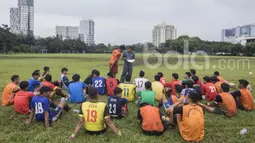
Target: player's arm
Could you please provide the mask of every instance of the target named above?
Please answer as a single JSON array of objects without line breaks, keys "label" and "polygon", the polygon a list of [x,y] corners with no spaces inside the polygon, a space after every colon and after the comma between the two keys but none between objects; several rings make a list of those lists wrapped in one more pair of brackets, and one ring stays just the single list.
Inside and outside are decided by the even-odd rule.
[{"label": "player's arm", "polygon": [[49,112],[47,111],[44,112],[44,117],[45,125],[46,129],[49,128]]},{"label": "player's arm", "polygon": [[26,125],[27,123],[27,125],[31,123],[34,116],[34,109],[32,109],[31,113],[29,115],[29,120],[28,118],[25,122]]},{"label": "player's arm", "polygon": [[166,108],[166,112],[171,112],[171,110],[175,108],[181,104],[182,102],[183,104],[183,100],[182,99],[178,99],[178,102],[174,104],[167,109]]},{"label": "player's arm", "polygon": [[39,81],[44,81],[42,80],[46,78],[45,77],[50,73],[48,71],[47,74],[46,72],[44,76],[43,74],[43,76],[39,78]]},{"label": "player's arm", "polygon": [[241,92],[238,90],[231,93],[231,94],[235,99],[241,96]]},{"label": "player's arm", "polygon": [[114,133],[120,136],[122,135],[120,131],[114,124],[110,117],[108,108],[106,106],[104,113],[104,118],[107,125],[112,129]]}]

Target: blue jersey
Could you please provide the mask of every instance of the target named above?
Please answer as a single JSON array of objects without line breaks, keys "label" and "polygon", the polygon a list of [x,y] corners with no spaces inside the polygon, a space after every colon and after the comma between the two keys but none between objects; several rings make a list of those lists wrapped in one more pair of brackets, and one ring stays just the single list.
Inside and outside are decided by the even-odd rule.
[{"label": "blue jersey", "polygon": [[192,91],[196,91],[192,88],[186,88],[181,91],[181,95],[184,95],[185,97]]},{"label": "blue jersey", "polygon": [[28,91],[30,92],[34,92],[37,86],[39,86],[41,83],[37,80],[36,80],[33,78],[32,78],[28,80],[29,85],[28,86]]},{"label": "blue jersey", "polygon": [[35,96],[32,98],[31,105],[32,109],[34,109],[35,113],[35,119],[38,121],[44,121],[44,114],[47,110],[49,114],[49,119],[50,121],[52,117],[51,116],[50,106],[51,102],[50,101],[47,97],[41,96]]},{"label": "blue jersey", "polygon": [[121,111],[122,105],[123,107],[126,103],[127,105],[128,100],[124,98],[122,98],[115,96],[111,96],[113,97],[108,97],[108,107],[110,115],[114,117],[117,117],[121,115]]},{"label": "blue jersey", "polygon": [[87,86],[85,83],[81,82],[73,82],[69,84],[68,88],[68,92],[70,95],[69,102],[74,103],[80,103],[85,102],[86,98],[86,97],[83,91]]},{"label": "blue jersey", "polygon": [[92,78],[92,87],[96,88],[96,89],[100,95],[106,94],[105,93],[106,84],[105,86],[106,79],[102,77],[94,77],[96,78]]}]

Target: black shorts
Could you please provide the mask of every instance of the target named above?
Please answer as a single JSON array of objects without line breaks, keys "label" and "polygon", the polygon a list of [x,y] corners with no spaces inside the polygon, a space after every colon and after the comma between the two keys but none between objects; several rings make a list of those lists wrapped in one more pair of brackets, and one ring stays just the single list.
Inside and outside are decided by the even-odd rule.
[{"label": "black shorts", "polygon": [[107,129],[106,127],[104,130],[98,131],[91,131],[85,130],[87,134],[88,133],[90,135],[100,135],[105,133]]},{"label": "black shorts", "polygon": [[221,115],[221,114],[225,114],[224,110],[223,112],[219,107],[216,107],[213,111],[213,113]]}]

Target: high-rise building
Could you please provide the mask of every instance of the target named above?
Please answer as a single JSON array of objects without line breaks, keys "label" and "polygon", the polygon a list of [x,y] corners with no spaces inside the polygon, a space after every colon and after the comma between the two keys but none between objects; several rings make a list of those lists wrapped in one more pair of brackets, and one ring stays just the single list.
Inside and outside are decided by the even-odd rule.
[{"label": "high-rise building", "polygon": [[34,32],[34,0],[18,0],[19,14],[19,26],[20,30],[19,28],[20,33],[25,34],[33,34]]},{"label": "high-rise building", "polygon": [[95,38],[94,40],[95,34],[95,24],[93,20],[84,20],[84,19],[80,21],[79,32],[79,33],[84,35],[84,42],[89,45],[94,44],[95,42]]},{"label": "high-rise building", "polygon": [[246,39],[254,39],[255,37],[255,24],[252,24],[248,25],[238,26],[234,28],[224,29],[221,31],[221,40],[225,42],[230,42],[235,44],[240,43],[242,44],[243,41],[246,41]]},{"label": "high-rise building", "polygon": [[79,36],[79,27],[75,26],[56,26],[56,35],[60,36],[61,37],[63,38],[61,39],[77,39],[81,38]]},{"label": "high-rise building", "polygon": [[153,33],[153,42],[154,46],[159,47],[161,43],[165,43],[167,41],[165,40],[176,39],[177,37],[177,29],[172,25],[167,25],[167,23],[163,22],[164,23],[154,26]]},{"label": "high-rise building", "polygon": [[17,8],[10,8],[10,31],[13,33],[19,33],[19,9]]}]

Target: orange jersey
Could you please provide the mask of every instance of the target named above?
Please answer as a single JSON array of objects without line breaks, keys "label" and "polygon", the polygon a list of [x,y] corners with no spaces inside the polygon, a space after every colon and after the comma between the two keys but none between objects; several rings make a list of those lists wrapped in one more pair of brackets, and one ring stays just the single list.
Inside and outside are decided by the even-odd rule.
[{"label": "orange jersey", "polygon": [[142,129],[146,131],[152,131],[163,132],[164,128],[161,120],[159,108],[149,105],[147,105],[145,106],[140,108],[140,114],[142,118]]},{"label": "orange jersey", "polygon": [[243,106],[245,109],[249,111],[254,109],[255,105],[254,107],[254,101],[253,97],[251,93],[248,89],[244,88],[246,89],[240,89],[241,94],[240,98],[240,102]]},{"label": "orange jersey", "polygon": [[218,94],[220,95],[222,99],[222,103],[219,103],[220,109],[225,112],[227,116],[232,117],[236,115],[236,113],[237,109],[235,101],[233,97],[230,93],[225,92]]},{"label": "orange jersey", "polygon": [[[180,97],[178,99],[176,95],[171,95],[172,100],[173,104],[177,103],[179,99],[184,100],[185,96],[184,98],[184,95],[180,95]],[[183,105],[182,103],[181,105]]]},{"label": "orange jersey", "polygon": [[17,85],[13,83],[8,83],[10,84],[7,84],[2,93],[2,106],[12,105],[14,102],[14,97],[15,91],[18,91],[19,89]]},{"label": "orange jersey", "polygon": [[118,88],[118,83],[117,79],[113,78],[108,78],[106,81],[107,90],[108,96],[114,96],[114,90],[117,86]]},{"label": "orange jersey", "polygon": [[183,111],[182,120],[177,120],[181,136],[187,141],[196,141],[194,142],[202,141],[204,137],[204,116],[203,111],[201,107],[197,105],[186,105],[184,106],[183,107]]},{"label": "orange jersey", "polygon": [[220,81],[219,81],[214,84],[214,85],[216,89],[217,93],[220,93],[221,86],[222,82]]},{"label": "orange jersey", "polygon": [[225,83],[225,79],[220,76],[217,76],[218,80],[222,83]]},{"label": "orange jersey", "polygon": [[[117,49],[115,49],[112,53],[112,55],[110,59],[110,63],[111,65],[114,64],[114,63],[117,59],[118,62],[119,57],[120,59],[121,54],[119,50]],[[117,62],[116,61],[116,63],[117,63]]]}]

